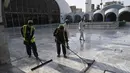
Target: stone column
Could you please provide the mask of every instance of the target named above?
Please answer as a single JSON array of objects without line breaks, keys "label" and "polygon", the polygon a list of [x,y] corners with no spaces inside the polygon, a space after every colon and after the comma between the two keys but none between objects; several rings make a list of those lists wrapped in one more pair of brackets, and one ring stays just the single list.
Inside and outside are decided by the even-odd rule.
[{"label": "stone column", "polygon": [[92,0],[86,0],[85,6],[86,10],[86,13],[91,12],[92,9],[91,8]]},{"label": "stone column", "polygon": [[3,14],[4,10],[4,5],[3,7],[4,0],[0,0],[0,65],[3,64],[10,64],[11,63],[10,60],[10,56],[8,48],[7,36],[5,32],[5,26],[4,28],[5,23],[4,20],[4,12]]}]

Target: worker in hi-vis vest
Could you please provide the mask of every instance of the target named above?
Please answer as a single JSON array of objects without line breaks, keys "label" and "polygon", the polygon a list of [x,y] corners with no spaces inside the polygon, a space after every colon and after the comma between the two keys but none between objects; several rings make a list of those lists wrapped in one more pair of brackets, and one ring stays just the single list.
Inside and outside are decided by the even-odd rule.
[{"label": "worker in hi-vis vest", "polygon": [[24,43],[26,47],[26,48],[27,53],[30,59],[31,56],[31,50],[32,50],[34,55],[36,58],[37,60],[38,58],[37,47],[36,47],[34,34],[35,28],[33,26],[33,20],[28,20],[28,23],[27,24],[22,26],[21,31],[21,33],[24,39]]}]

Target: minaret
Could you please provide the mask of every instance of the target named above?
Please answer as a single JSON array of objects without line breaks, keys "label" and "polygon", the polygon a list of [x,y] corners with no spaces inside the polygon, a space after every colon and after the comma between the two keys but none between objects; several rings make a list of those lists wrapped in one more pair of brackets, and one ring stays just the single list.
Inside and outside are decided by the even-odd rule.
[{"label": "minaret", "polygon": [[91,12],[91,0],[86,0],[85,6],[86,10],[86,13]]}]

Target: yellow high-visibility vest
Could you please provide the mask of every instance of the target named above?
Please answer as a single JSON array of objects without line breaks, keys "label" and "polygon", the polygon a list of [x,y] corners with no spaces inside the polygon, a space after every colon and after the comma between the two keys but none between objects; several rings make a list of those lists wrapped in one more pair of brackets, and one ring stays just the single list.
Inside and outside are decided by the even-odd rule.
[{"label": "yellow high-visibility vest", "polygon": [[[28,40],[25,40],[26,35],[26,31],[27,25],[23,25],[23,31],[24,41],[27,41],[28,43]],[[31,40],[31,43],[35,42],[35,37],[33,36]],[[32,34],[32,31],[36,29],[32,26],[31,27],[31,33],[29,34]]]}]

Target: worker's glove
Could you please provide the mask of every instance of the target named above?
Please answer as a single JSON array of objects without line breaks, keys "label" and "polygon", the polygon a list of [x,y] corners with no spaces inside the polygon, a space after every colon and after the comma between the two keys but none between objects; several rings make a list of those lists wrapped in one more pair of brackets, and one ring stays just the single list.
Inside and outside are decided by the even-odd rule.
[{"label": "worker's glove", "polygon": [[83,27],[87,26],[85,25],[84,23]]},{"label": "worker's glove", "polygon": [[66,44],[66,48],[69,49],[70,48],[68,42]]},{"label": "worker's glove", "polygon": [[70,48],[67,44],[67,49],[71,49]]},{"label": "worker's glove", "polygon": [[30,44],[26,41],[23,41],[24,46],[25,45],[29,45]]},{"label": "worker's glove", "polygon": [[55,38],[55,42],[57,42],[58,41],[56,37]]},{"label": "worker's glove", "polygon": [[55,37],[58,35],[56,34],[52,35]]},{"label": "worker's glove", "polygon": [[26,45],[26,41],[23,41],[23,44]]}]

